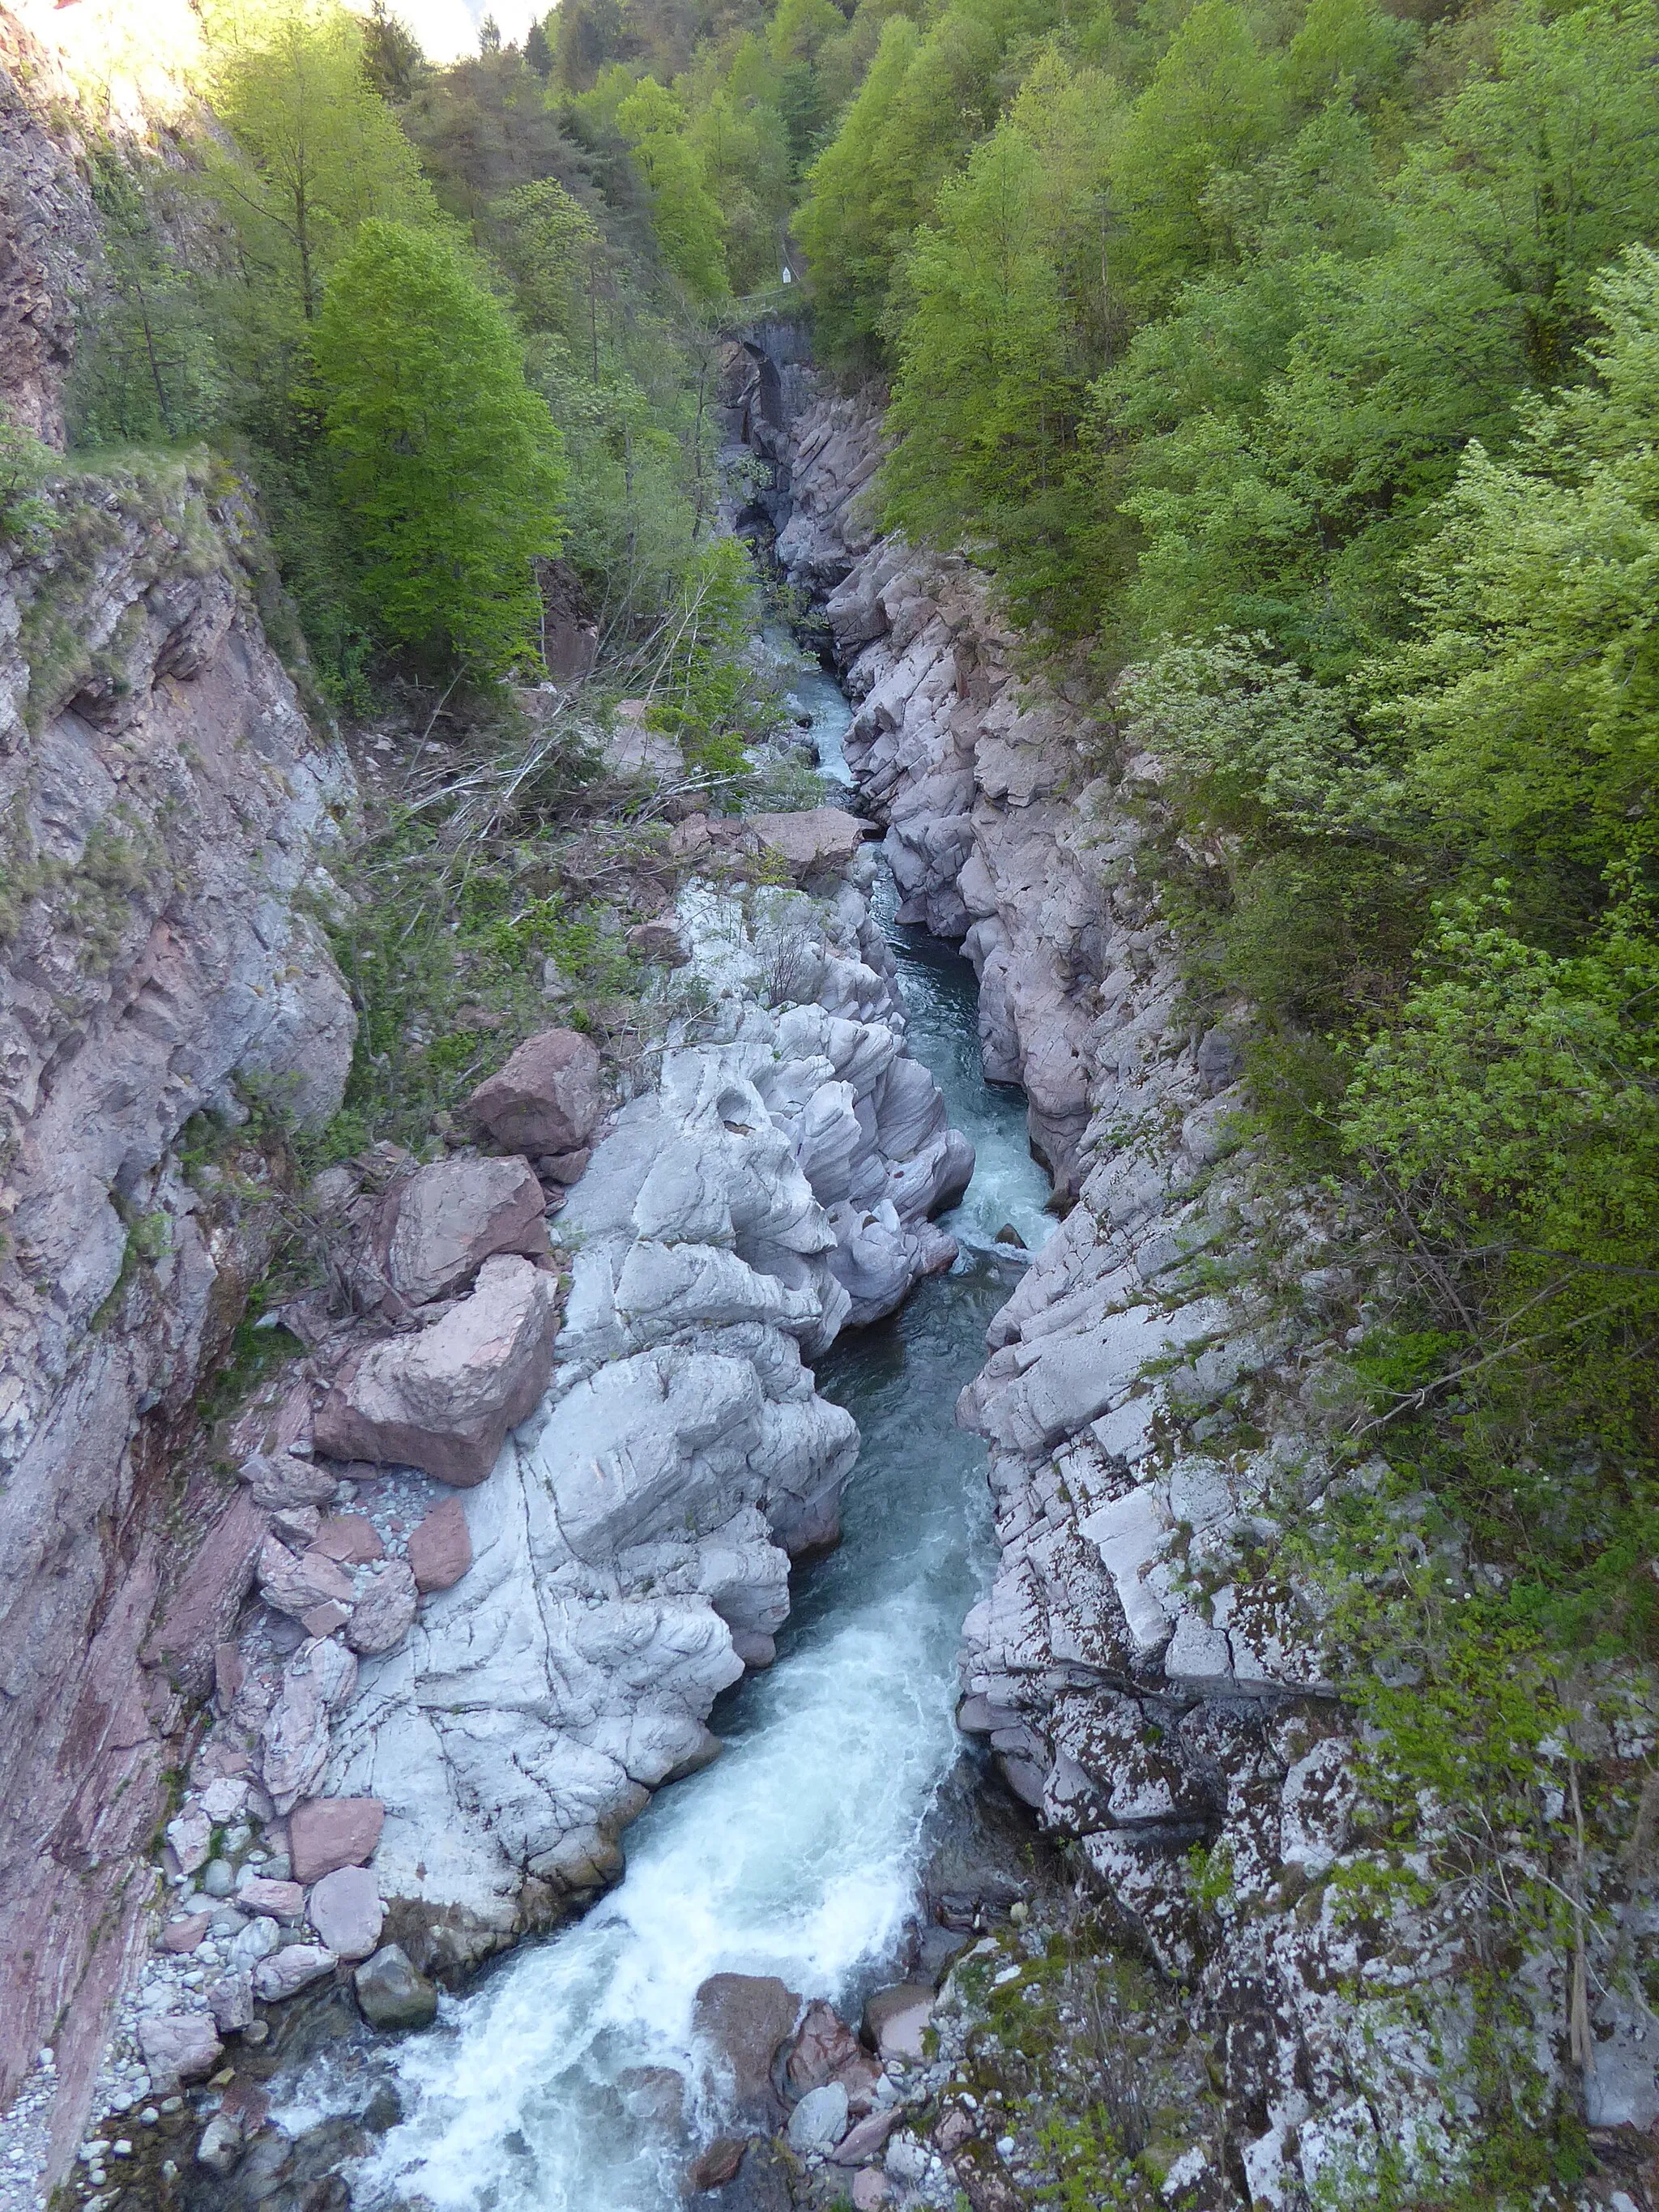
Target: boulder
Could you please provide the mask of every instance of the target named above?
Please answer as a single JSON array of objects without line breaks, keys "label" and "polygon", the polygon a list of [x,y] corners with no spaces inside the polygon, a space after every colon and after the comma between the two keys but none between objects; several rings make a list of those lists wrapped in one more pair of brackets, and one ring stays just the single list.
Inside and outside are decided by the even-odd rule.
[{"label": "boulder", "polygon": [[865,2167],[854,2176],[851,2191],[851,2201],[854,2212],[877,2212],[890,2201],[892,2191],[885,2176],[873,2168]]},{"label": "boulder", "polygon": [[848,2101],[846,2089],[840,2082],[831,2081],[809,2092],[796,2106],[789,2119],[787,2133],[790,2148],[800,2155],[830,2151],[848,2131]]},{"label": "boulder", "polygon": [[536,1175],[524,1158],[473,1159],[453,1158],[424,1167],[385,1200],[374,1234],[386,1252],[385,1269],[393,1291],[414,1305],[462,1290],[485,1260],[496,1254],[516,1254],[533,1259],[549,1255],[544,1195]]},{"label": "boulder", "polygon": [[212,1683],[215,1649],[230,1634],[266,1538],[267,1521],[259,1499],[239,1492],[199,1547],[173,1592],[161,1623],[146,1643],[141,1653],[145,1664],[161,1666],[183,1693],[196,1698],[204,1697]]},{"label": "boulder", "polygon": [[792,2034],[800,2007],[800,1997],[777,1978],[720,1973],[706,1979],[695,1994],[693,2033],[732,2077],[732,2107],[742,2115],[775,2119],[780,2108],[772,2078],[773,2060],[781,2045]]},{"label": "boulder", "polygon": [[240,2113],[226,2108],[213,2115],[202,2132],[196,2153],[196,2162],[222,2178],[229,2175],[240,2162],[244,2150],[243,2130]]},{"label": "boulder", "polygon": [[464,1508],[460,1498],[452,1496],[434,1507],[411,1532],[407,1541],[407,1559],[417,1591],[424,1593],[447,1589],[460,1580],[471,1563],[472,1549]]},{"label": "boulder", "polygon": [[240,1883],[236,1893],[239,1907],[250,1914],[271,1917],[280,1922],[296,1923],[305,1909],[305,1893],[300,1883],[268,1879],[255,1875]]},{"label": "boulder", "polygon": [[344,1368],[316,1418],[318,1445],[337,1457],[417,1466],[441,1480],[471,1487],[489,1474],[508,1431],[527,1417],[547,1386],[559,1324],[553,1279],[519,1256],[496,1256],[483,1263],[476,1290],[427,1328],[374,1345]]},{"label": "boulder", "polygon": [[205,1863],[210,1854],[212,1835],[215,1821],[204,1807],[198,1804],[188,1806],[167,1823],[164,1835],[181,1874],[191,1875]]},{"label": "boulder", "polygon": [[273,1534],[265,1536],[258,1556],[257,1574],[261,1597],[273,1608],[299,1620],[307,1611],[329,1602],[349,1605],[354,1595],[350,1578],[332,1558],[311,1549],[297,1555]]},{"label": "boulder", "polygon": [[872,2112],[851,2127],[829,2153],[835,2163],[856,2166],[882,2155],[888,2137],[902,2116],[902,2107],[895,2106]]},{"label": "boulder", "polygon": [[284,1510],[309,1504],[320,1506],[332,1501],[336,1486],[335,1474],[308,1459],[285,1451],[252,1455],[241,1465],[239,1479],[249,1485],[252,1505],[266,1511]]},{"label": "boulder", "polygon": [[689,2169],[686,2185],[690,2194],[706,2193],[725,2186],[736,2177],[748,2146],[746,2138],[736,2136],[719,2137],[702,2153]]},{"label": "boulder", "polygon": [[384,1557],[384,1545],[372,1521],[364,1513],[347,1512],[331,1516],[320,1523],[313,1547],[329,1558],[347,1565],[367,1564]]},{"label": "boulder", "polygon": [[140,2021],[137,2032],[140,2048],[154,2094],[175,2094],[184,2083],[204,2079],[216,2070],[224,2052],[212,2015],[206,2013],[181,2013],[149,2016]]},{"label": "boulder", "polygon": [[228,1962],[231,1972],[249,1973],[279,1947],[282,1933],[275,1918],[262,1917],[252,1920],[235,1936],[231,1943]]},{"label": "boulder", "polygon": [[249,1967],[236,1967],[209,1984],[204,1994],[210,2011],[221,2034],[237,2032],[251,2025],[255,2015],[252,1971]]},{"label": "boulder", "polygon": [[924,2055],[921,2038],[930,2021],[935,2000],[935,1991],[928,1984],[906,1982],[876,1990],[866,2002],[861,2029],[865,2042],[884,2059],[921,2060]]},{"label": "boulder", "polygon": [[798,882],[826,872],[838,872],[848,866],[871,830],[864,820],[838,807],[824,806],[799,812],[759,814],[750,817],[745,826],[753,830],[763,844],[783,859]]},{"label": "boulder", "polygon": [[385,1816],[383,1802],[374,1796],[314,1799],[297,1806],[289,1818],[289,1854],[294,1880],[309,1885],[337,1869],[367,1862],[379,1843]]},{"label": "boulder", "polygon": [[313,1887],[307,1905],[307,1916],[321,1942],[341,1958],[355,1961],[367,1959],[376,1948],[385,1917],[375,1875],[367,1868],[348,1866],[325,1875]]},{"label": "boulder", "polygon": [[344,1635],[354,1650],[368,1656],[389,1650],[401,1640],[414,1620],[419,1599],[414,1574],[404,1561],[389,1560],[380,1567],[368,1592],[355,1604]]},{"label": "boulder", "polygon": [[676,967],[685,964],[688,957],[678,930],[672,920],[648,920],[636,925],[628,933],[627,942],[629,950],[637,957]]},{"label": "boulder", "polygon": [[330,1748],[329,1711],[319,1677],[292,1664],[284,1672],[282,1686],[262,1728],[262,1773],[276,1813],[286,1814],[318,1783],[326,1765]]},{"label": "boulder", "polygon": [[575,1030],[554,1028],[529,1038],[514,1051],[501,1069],[479,1086],[467,1102],[467,1112],[504,1148],[532,1156],[571,1152],[585,1145],[603,1111],[599,1054],[591,1042]]},{"label": "boulder", "polygon": [[686,2085],[684,2075],[675,2069],[661,2067],[642,2067],[623,2069],[616,2083],[625,2110],[632,2118],[665,2128],[678,2128],[684,2118]]},{"label": "boulder", "polygon": [[208,1932],[212,1915],[208,1912],[198,1912],[169,1923],[162,1931],[157,1946],[163,1953],[181,1956],[197,1949]]},{"label": "boulder", "polygon": [[416,1971],[401,1947],[392,1943],[383,1948],[355,1972],[354,1981],[360,2008],[371,2025],[389,2031],[428,2027],[436,2016],[438,1996],[436,1986]]},{"label": "boulder", "polygon": [[332,1971],[337,1962],[334,1953],[320,1946],[301,1943],[281,1948],[253,1968],[253,1987],[262,2002],[282,2002]]},{"label": "boulder", "polygon": [[538,1156],[534,1163],[539,1181],[568,1188],[578,1182],[585,1172],[592,1157],[592,1148],[584,1146],[573,1151],[560,1153]]},{"label": "boulder", "polygon": [[838,2076],[845,2067],[864,2057],[856,2035],[828,2002],[817,1999],[809,2004],[785,2066],[785,2083],[790,2095],[799,2098]]}]

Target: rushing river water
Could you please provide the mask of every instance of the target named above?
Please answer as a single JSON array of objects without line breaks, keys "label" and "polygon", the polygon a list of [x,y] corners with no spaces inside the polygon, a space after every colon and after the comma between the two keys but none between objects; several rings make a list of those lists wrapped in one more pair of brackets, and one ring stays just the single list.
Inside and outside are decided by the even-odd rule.
[{"label": "rushing river water", "polygon": [[[774,1668],[738,1686],[712,1717],[727,1747],[714,1766],[660,1794],[628,1835],[626,1880],[576,1925],[550,1939],[522,1947],[474,1992],[447,2006],[436,2028],[398,2047],[398,2085],[404,2109],[358,2196],[426,2199],[441,2212],[524,2206],[536,2212],[666,2212],[680,2204],[686,2141],[679,2130],[642,2124],[633,2070],[671,2067],[696,2080],[690,2029],[695,1990],[715,1971],[777,1974],[802,1993],[852,1999],[890,1955],[913,1906],[921,1828],[936,1790],[957,1756],[954,1659],[961,1622],[989,1573],[990,1534],[981,1446],[953,1426],[954,1399],[982,1360],[984,1326],[1012,1286],[991,1239],[1009,1223],[1034,1247],[1048,1229],[1045,1181],[1025,1146],[1024,1100],[981,1079],[972,973],[955,953],[890,927],[910,1017],[910,1047],[935,1073],[954,1121],[975,1142],[979,1166],[962,1206],[946,1219],[965,1246],[956,1272],[925,1283],[892,1321],[844,1339],[818,1366],[818,1388],[854,1413],[863,1444],[844,1499],[844,1541],[832,1556],[799,1575]],[[836,686],[813,670],[793,679],[829,774],[845,781],[839,740],[849,712]]]}]

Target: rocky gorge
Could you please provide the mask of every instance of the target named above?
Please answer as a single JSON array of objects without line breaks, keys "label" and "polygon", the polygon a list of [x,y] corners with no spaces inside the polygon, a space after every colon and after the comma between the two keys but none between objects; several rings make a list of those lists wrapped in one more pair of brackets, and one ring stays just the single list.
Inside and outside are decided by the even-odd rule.
[{"label": "rocky gorge", "polygon": [[[1159,896],[1169,859],[1157,758],[1133,748],[1081,665],[1036,662],[970,559],[921,551],[877,526],[881,411],[817,375],[805,325],[767,323],[726,344],[732,509],[822,627],[840,684],[789,663],[833,783],[726,817],[638,698],[595,715],[604,776],[660,816],[650,858],[605,919],[648,968],[649,1022],[602,1054],[550,958],[533,1025],[510,1049],[485,1009],[471,1041],[488,1067],[459,1113],[313,1171],[306,1148],[341,1108],[362,1003],[335,956],[378,738],[343,741],[314,690],[249,492],[205,451],[54,479],[49,525],[0,539],[0,1010],[6,1169],[0,1250],[0,2205],[274,2207],[709,2203],[728,2208],[1093,2203],[1297,2211],[1434,2166],[1491,2088],[1489,1890],[1524,1848],[1566,1884],[1560,1921],[1498,1958],[1530,2084],[1583,2110],[1585,2212],[1653,2212],[1654,1708],[1642,1680],[1603,1682],[1540,1761],[1540,1831],[1454,1883],[1419,1850],[1369,1888],[1380,1814],[1309,1532],[1379,1473],[1340,1442],[1345,1355],[1366,1328],[1340,1193],[1276,1183],[1249,1123],[1249,1009],[1195,992]],[[79,149],[6,77],[0,118],[6,404],[54,444],[99,223]],[[1629,1846],[1584,1820],[1580,1778],[1628,1812]],[[259,1310],[275,1254],[299,1239],[310,1273]],[[1434,1557],[1461,1591],[1486,1570],[1456,1547]]]},{"label": "rocky gorge", "polygon": [[[1050,1833],[1070,1840],[1085,1877],[1212,2044],[1222,2124],[1169,2161],[1165,2202],[1298,2206],[1386,2167],[1431,2166],[1469,2119],[1455,2084],[1480,2032],[1467,1994],[1481,1936],[1452,1883],[1376,1917],[1352,1911],[1342,1892],[1365,1828],[1364,1756],[1322,1636],[1332,1599],[1285,1539],[1379,1471],[1331,1449],[1343,1347],[1365,1333],[1338,1202],[1271,1186],[1250,1144],[1243,1063],[1247,1006],[1194,1013],[1177,940],[1158,911],[1158,762],[1125,749],[1079,681],[1022,671],[1019,646],[972,566],[879,535],[872,489],[883,446],[872,408],[808,386],[781,430],[750,411],[778,473],[776,559],[818,596],[855,714],[845,741],[848,769],[880,821],[904,919],[959,942],[977,973],[985,1072],[1025,1090],[1031,1141],[1068,1205],[1064,1221],[988,1331],[988,1362],[962,1396],[957,1419],[988,1439],[1000,1559],[991,1591],[965,1622],[958,1716]],[[1585,2202],[1644,2203],[1659,2100],[1644,1986],[1613,1968],[1618,1946],[1651,1943],[1656,1920],[1642,1862],[1605,1840],[1587,1854],[1581,1829],[1577,1866],[1601,1928],[1586,1999],[1584,1951],[1541,1946],[1519,1971],[1528,2041],[1545,2078],[1578,2095],[1607,2168]],[[1634,1794],[1655,1721],[1649,1696],[1632,1681],[1583,1730],[1608,1780]],[[972,2203],[1000,2198],[963,2170]]]}]

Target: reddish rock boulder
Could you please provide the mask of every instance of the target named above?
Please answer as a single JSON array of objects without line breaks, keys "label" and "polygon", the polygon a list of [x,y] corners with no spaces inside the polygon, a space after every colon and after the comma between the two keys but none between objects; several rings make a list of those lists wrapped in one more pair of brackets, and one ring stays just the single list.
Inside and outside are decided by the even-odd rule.
[{"label": "reddish rock boulder", "polygon": [[426,1329],[375,1344],[343,1369],[315,1420],[319,1447],[337,1457],[419,1467],[443,1481],[471,1487],[489,1474],[508,1431],[528,1415],[547,1385],[559,1323],[554,1281],[521,1257],[496,1256],[483,1263],[476,1290]]},{"label": "reddish rock boulder", "polygon": [[313,1607],[331,1602],[349,1605],[354,1595],[350,1578],[333,1559],[313,1549],[296,1555],[272,1534],[265,1538],[258,1552],[257,1573],[260,1594],[269,1606],[299,1620]]},{"label": "reddish rock boulder", "polygon": [[386,1200],[374,1234],[384,1251],[386,1276],[401,1299],[416,1304],[461,1290],[487,1258],[503,1252],[544,1258],[550,1251],[544,1216],[545,1201],[537,1176],[523,1158],[477,1159],[450,1158],[423,1168]]},{"label": "reddish rock boulder", "polygon": [[249,1493],[240,1491],[212,1527],[174,1589],[161,1625],[143,1645],[143,1663],[163,1668],[180,1692],[197,1699],[206,1696],[213,1685],[215,1654],[218,1645],[230,1637],[240,1606],[249,1588],[268,1528],[268,1516]]},{"label": "reddish rock boulder", "polygon": [[337,1562],[352,1565],[378,1560],[384,1556],[384,1545],[372,1521],[365,1514],[348,1512],[332,1516],[321,1523],[313,1547]]},{"label": "reddish rock boulder", "polygon": [[169,1923],[161,1933],[157,1947],[164,1953],[180,1955],[194,1951],[206,1935],[211,1917],[210,1913],[200,1912]]},{"label": "reddish rock boulder", "polygon": [[748,2147],[746,2137],[720,2137],[707,2148],[692,2164],[686,2177],[689,2193],[704,2194],[724,2186],[736,2177]]},{"label": "reddish rock boulder", "polygon": [[866,2002],[862,2023],[863,2039],[884,2060],[896,2058],[915,2061],[923,2057],[922,2036],[930,2021],[937,1995],[929,1984],[902,1982],[875,1991]]},{"label": "reddish rock boulder", "polygon": [[571,1152],[584,1145],[603,1111],[599,1054],[592,1042],[575,1030],[555,1029],[533,1036],[514,1051],[500,1072],[480,1085],[467,1102],[469,1113],[502,1147],[532,1156]]},{"label": "reddish rock boulder", "polygon": [[384,1820],[384,1806],[379,1798],[368,1797],[313,1799],[296,1807],[289,1822],[289,1853],[294,1880],[310,1885],[337,1869],[367,1862],[378,1844]]},{"label": "reddish rock boulder", "polygon": [[768,848],[781,856],[798,882],[823,872],[838,872],[848,866],[871,830],[869,823],[836,806],[825,806],[798,812],[761,814],[750,817],[744,826],[753,831]]},{"label": "reddish rock boulder", "polygon": [[411,1533],[407,1542],[407,1560],[418,1591],[424,1593],[447,1589],[460,1580],[472,1561],[471,1538],[461,1499],[452,1496],[434,1507]]},{"label": "reddish rock boulder", "polygon": [[266,1916],[285,1923],[298,1922],[305,1907],[305,1893],[300,1883],[253,1876],[240,1884],[234,1899],[239,1909],[255,1915]]},{"label": "reddish rock boulder", "polygon": [[732,2082],[732,2108],[738,2113],[775,2124],[782,2110],[771,2079],[774,2057],[795,2027],[801,1999],[777,1978],[723,1973],[707,1978],[695,1995],[693,2034],[710,2050],[721,2072],[729,2072]]}]

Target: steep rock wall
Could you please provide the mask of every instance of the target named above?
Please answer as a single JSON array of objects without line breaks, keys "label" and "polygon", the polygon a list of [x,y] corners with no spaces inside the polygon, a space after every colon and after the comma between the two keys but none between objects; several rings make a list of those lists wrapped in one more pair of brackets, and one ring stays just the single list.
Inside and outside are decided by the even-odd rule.
[{"label": "steep rock wall", "polygon": [[6,1162],[0,1308],[0,2101],[50,2034],[65,2080],[95,2043],[150,1876],[142,1852],[157,1817],[167,1736],[210,1680],[212,1638],[250,1564],[214,1532],[227,1508],[223,1488],[179,1464],[200,1382],[221,1355],[264,1256],[266,1231],[227,1165],[263,1170],[258,1151],[216,1167],[206,1154],[235,1146],[244,1093],[274,1097],[303,1122],[324,1120],[339,1103],[355,1020],[313,912],[334,895],[324,868],[354,792],[344,755],[313,734],[252,605],[253,535],[234,488],[213,492],[204,465],[67,482],[52,495],[52,526],[0,547],[0,805],[6,848],[0,970],[0,1142]]}]

